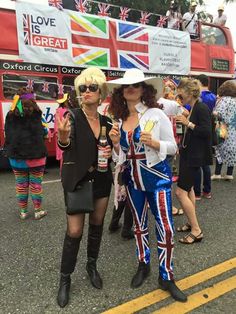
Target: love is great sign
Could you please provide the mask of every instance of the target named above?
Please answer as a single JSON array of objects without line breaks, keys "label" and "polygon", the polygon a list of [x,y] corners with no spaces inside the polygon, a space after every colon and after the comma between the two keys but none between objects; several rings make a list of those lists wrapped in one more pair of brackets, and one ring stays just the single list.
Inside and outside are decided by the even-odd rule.
[{"label": "love is great sign", "polygon": [[20,58],[26,62],[48,64],[77,67],[87,67],[93,65],[97,66],[105,70],[125,70],[129,68],[138,68],[142,70],[146,73],[151,73],[185,75],[189,74],[191,54],[189,33],[177,31],[112,19],[108,17],[103,17],[66,10],[59,10],[53,7],[44,5],[37,5],[21,2],[16,2],[16,8],[17,28],[19,52]]}]

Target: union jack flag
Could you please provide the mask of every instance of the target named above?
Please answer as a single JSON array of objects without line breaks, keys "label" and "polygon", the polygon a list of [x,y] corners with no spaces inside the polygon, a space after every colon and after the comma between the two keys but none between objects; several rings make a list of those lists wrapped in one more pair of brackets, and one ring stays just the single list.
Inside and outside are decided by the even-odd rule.
[{"label": "union jack flag", "polygon": [[88,2],[87,0],[75,0],[75,6],[77,10],[78,11],[82,13],[86,13],[88,10],[88,8],[86,6]]},{"label": "union jack flag", "polygon": [[31,45],[31,29],[30,16],[27,14],[23,14],[23,27],[24,37],[24,41],[25,45]]},{"label": "union jack flag", "polygon": [[110,9],[110,5],[105,4],[103,3],[99,3],[98,6],[99,10],[98,15],[101,16],[108,16],[111,14],[107,11]]},{"label": "union jack flag", "polygon": [[143,70],[149,70],[148,31],[146,27],[141,25],[132,25],[128,23],[116,20],[110,20],[84,15],[71,15],[72,47],[72,53],[74,61],[78,66],[85,66],[94,65],[105,68],[111,68],[115,69],[120,68],[124,69],[131,68],[139,68]]},{"label": "union jack flag", "polygon": [[50,92],[49,91],[49,83],[48,82],[44,82],[43,85],[42,91],[46,93]]},{"label": "union jack flag", "polygon": [[64,93],[64,85],[62,84],[58,84],[58,93],[59,95],[63,95]]},{"label": "union jack flag", "polygon": [[129,14],[128,14],[131,10],[130,8],[124,7],[120,7],[120,15],[119,13],[120,20],[126,21],[127,17],[128,19]]},{"label": "union jack flag", "polygon": [[160,16],[160,17],[157,22],[157,27],[162,27],[162,28],[167,26],[167,23],[168,17],[164,16]]},{"label": "union jack flag", "polygon": [[49,7],[50,6],[52,6],[57,8],[61,10],[63,9],[63,4],[62,0],[48,0]]},{"label": "union jack flag", "polygon": [[33,90],[34,80],[30,79],[28,79],[27,84],[27,86],[26,87],[32,90]]},{"label": "union jack flag", "polygon": [[141,18],[139,20],[140,23],[143,24],[147,24],[149,23],[149,19],[152,14],[147,12],[141,11]]}]

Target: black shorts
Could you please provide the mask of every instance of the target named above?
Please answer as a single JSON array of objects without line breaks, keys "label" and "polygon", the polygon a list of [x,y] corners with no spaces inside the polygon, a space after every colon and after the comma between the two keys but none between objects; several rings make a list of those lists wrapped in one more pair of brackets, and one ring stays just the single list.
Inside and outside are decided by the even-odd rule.
[{"label": "black shorts", "polygon": [[187,166],[187,163],[184,157],[180,155],[179,170],[179,176],[177,186],[182,189],[188,192],[190,192],[192,187],[194,186],[195,176],[196,170],[197,172],[198,167],[191,167]]}]

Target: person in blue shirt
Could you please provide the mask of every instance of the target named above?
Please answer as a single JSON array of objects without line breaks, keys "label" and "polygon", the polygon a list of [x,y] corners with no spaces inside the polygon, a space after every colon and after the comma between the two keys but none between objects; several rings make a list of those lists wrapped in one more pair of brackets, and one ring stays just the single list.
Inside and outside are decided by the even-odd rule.
[{"label": "person in blue shirt", "polygon": [[[211,199],[212,195],[211,194],[211,172],[210,167],[211,166],[207,165],[206,166],[200,167],[196,173],[195,176],[194,191],[196,200],[201,200],[202,196],[208,199]],[[201,84],[201,93],[200,97],[202,102],[208,106],[210,112],[212,113],[216,103],[216,95],[208,89],[209,84],[209,80],[207,76],[203,74],[202,74],[197,77]],[[203,174],[203,190],[201,194],[201,192],[202,172]]]}]

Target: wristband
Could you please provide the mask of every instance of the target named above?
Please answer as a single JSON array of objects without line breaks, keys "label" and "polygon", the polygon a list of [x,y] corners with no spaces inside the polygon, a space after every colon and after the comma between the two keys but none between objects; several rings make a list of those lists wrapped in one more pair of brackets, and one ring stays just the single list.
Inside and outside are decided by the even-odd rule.
[{"label": "wristband", "polygon": [[114,148],[118,148],[120,145],[119,141],[118,143],[114,144],[113,145]]}]

